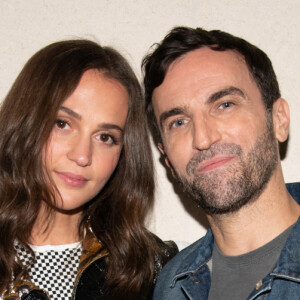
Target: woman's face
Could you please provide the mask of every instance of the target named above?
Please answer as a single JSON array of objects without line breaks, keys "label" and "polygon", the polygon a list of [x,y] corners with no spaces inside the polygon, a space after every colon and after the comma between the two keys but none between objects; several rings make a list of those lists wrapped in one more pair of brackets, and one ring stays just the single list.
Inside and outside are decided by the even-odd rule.
[{"label": "woman's face", "polygon": [[99,193],[112,174],[118,162],[123,143],[124,128],[128,111],[128,94],[124,86],[116,80],[108,78],[96,70],[88,70],[83,75],[76,89],[62,104],[58,111],[56,120],[49,138],[43,152],[43,160],[46,171],[55,184],[61,196],[56,195],[56,204],[58,208],[65,210],[73,210],[81,207]]}]

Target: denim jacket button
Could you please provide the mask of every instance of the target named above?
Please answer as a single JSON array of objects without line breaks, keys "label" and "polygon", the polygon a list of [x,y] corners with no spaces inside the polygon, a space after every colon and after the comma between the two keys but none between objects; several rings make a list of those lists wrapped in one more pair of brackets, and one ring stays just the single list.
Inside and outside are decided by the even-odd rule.
[{"label": "denim jacket button", "polygon": [[198,283],[196,284],[200,283],[200,279],[196,278],[195,280],[194,278],[194,283]]},{"label": "denim jacket button", "polygon": [[256,290],[259,290],[261,288],[262,284],[262,280],[259,280],[256,284]]}]

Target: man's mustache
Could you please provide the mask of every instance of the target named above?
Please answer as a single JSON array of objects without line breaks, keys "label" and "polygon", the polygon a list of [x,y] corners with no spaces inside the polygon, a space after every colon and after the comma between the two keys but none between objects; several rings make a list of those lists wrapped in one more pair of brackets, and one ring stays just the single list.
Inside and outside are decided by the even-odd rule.
[{"label": "man's mustache", "polygon": [[192,175],[194,172],[196,167],[202,162],[206,160],[212,159],[214,156],[219,155],[236,155],[240,156],[242,152],[242,148],[238,145],[233,143],[221,143],[223,144],[217,143],[219,144],[213,144],[209,149],[205,150],[201,150],[194,155],[189,161],[186,167],[186,171],[188,175]]}]

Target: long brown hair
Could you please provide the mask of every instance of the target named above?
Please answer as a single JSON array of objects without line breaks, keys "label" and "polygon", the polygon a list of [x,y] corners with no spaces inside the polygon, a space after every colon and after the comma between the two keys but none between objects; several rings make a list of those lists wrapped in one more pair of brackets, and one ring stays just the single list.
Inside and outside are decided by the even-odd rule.
[{"label": "long brown hair", "polygon": [[144,219],[153,202],[154,185],[153,174],[153,164],[144,115],[142,94],[139,83],[126,60],[114,49],[100,46],[92,41],[84,40],[69,40],[52,44],[37,52],[25,65],[2,104],[0,112],[0,257],[0,291],[4,290],[11,281],[13,275],[17,278],[21,276],[23,271],[22,265],[15,260],[14,241],[18,240],[26,246],[43,200],[51,206],[53,202],[53,188],[47,186],[47,180],[43,172],[41,153],[52,129],[60,105],[74,90],[84,72],[90,69],[97,69],[109,77],[118,80],[127,89],[129,96],[129,109],[125,129],[124,144],[117,168],[109,181],[100,193],[85,210],[82,217],[81,228],[89,217],[93,231],[110,253],[107,259],[108,271],[108,286],[115,298],[140,299],[139,294],[152,287],[154,272],[154,258],[160,251],[154,239],[144,226]]}]

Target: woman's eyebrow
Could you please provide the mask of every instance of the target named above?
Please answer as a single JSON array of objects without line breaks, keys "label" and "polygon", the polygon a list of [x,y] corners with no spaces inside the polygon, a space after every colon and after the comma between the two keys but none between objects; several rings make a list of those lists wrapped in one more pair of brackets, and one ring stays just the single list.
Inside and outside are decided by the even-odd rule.
[{"label": "woman's eyebrow", "polygon": [[[114,129],[120,131],[122,134],[124,131],[124,129],[123,129],[119,126],[115,124],[107,123],[101,123],[98,125],[99,129]],[[62,106],[58,109],[65,112],[71,116],[76,118],[76,119],[80,120],[82,119],[81,115],[66,107]]]},{"label": "woman's eyebrow", "polygon": [[123,129],[119,126],[115,124],[107,123],[102,123],[97,126],[101,129],[112,129],[120,131],[122,133],[124,133],[124,129]]},{"label": "woman's eyebrow", "polygon": [[71,116],[76,118],[77,119],[81,120],[81,115],[80,115],[74,111],[66,107],[62,106],[60,106],[59,110],[61,110],[65,112]]}]

